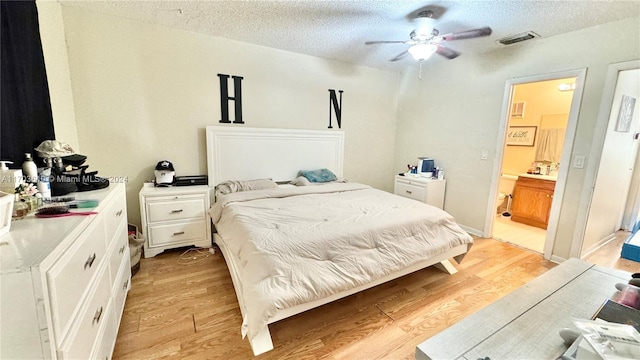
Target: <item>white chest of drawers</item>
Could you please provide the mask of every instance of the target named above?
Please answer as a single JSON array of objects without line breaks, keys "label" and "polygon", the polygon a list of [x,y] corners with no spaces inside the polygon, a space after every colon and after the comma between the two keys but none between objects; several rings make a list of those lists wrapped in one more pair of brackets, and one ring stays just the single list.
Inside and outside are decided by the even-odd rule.
[{"label": "white chest of drawers", "polygon": [[125,188],[124,184],[112,184],[109,188],[82,193],[70,194],[79,199],[95,199],[99,201],[96,215],[41,219],[31,215],[22,220],[12,222],[11,232],[0,237],[0,332],[0,358],[67,359],[110,358],[113,350],[127,292],[130,288],[130,261],[128,245]]},{"label": "white chest of drawers", "polygon": [[417,200],[439,208],[443,210],[446,180],[442,179],[438,179],[404,176],[396,175],[394,185],[394,194]]},{"label": "white chest of drawers", "polygon": [[146,238],[144,245],[144,258],[152,257],[168,249],[185,246],[193,245],[201,247],[211,247],[211,226],[207,212],[210,206],[210,196],[209,187],[205,185],[174,187],[155,187],[151,184],[145,184],[139,193],[142,225]]}]

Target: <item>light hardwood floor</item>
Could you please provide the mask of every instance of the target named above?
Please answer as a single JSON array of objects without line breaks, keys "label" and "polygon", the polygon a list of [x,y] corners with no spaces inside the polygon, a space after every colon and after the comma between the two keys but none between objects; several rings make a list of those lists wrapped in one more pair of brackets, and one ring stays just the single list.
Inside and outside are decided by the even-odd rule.
[{"label": "light hardwood floor", "polygon": [[[425,269],[404,277],[270,325],[275,349],[257,358],[266,359],[414,359],[415,345],[507,294],[556,265],[543,259],[541,255],[490,239],[476,239],[476,243],[458,267],[458,274],[448,275],[434,268]],[[153,258],[141,260],[141,270],[132,278],[132,289],[127,299],[114,353],[114,359],[153,359],[164,358],[197,359],[253,359],[249,343],[241,339],[239,329],[242,320],[228,270],[220,252],[211,255],[191,253],[196,259],[180,259],[184,250],[166,252]],[[640,264],[632,262],[626,271],[640,272]],[[605,262],[605,258],[615,256],[604,254],[598,261]]]}]

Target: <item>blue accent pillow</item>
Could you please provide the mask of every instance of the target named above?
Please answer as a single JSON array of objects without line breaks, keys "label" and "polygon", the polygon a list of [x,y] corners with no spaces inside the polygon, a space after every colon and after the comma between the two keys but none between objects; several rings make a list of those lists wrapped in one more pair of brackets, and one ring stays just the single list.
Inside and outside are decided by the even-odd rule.
[{"label": "blue accent pillow", "polygon": [[313,170],[300,170],[298,175],[303,176],[311,182],[328,182],[337,180],[336,174],[325,168],[321,169]]}]

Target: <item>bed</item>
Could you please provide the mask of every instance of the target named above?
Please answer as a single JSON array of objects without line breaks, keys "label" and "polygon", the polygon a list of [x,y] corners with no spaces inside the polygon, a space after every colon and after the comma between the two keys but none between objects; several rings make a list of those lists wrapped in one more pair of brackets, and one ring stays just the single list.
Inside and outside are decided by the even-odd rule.
[{"label": "bed", "polygon": [[[341,131],[246,128],[212,126],[206,128],[209,185],[216,188],[217,195],[209,213],[215,229],[214,241],[222,251],[231,275],[243,318],[241,333],[249,339],[255,356],[274,348],[267,325],[432,265],[450,273],[457,271],[449,260],[461,261],[473,242],[472,238],[458,226],[450,215],[437,208],[360,184],[338,180],[307,186],[275,185],[296,178],[300,169],[327,169],[341,180],[345,134]],[[234,190],[251,189],[246,191],[217,191],[228,184],[235,185]]]}]

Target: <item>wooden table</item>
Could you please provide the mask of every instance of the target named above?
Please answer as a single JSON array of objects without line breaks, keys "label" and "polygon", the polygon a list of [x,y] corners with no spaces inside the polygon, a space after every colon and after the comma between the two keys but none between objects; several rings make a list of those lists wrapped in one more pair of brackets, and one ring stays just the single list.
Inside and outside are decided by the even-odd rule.
[{"label": "wooden table", "polygon": [[576,259],[570,259],[521,287],[517,290],[418,345],[416,349],[416,359],[463,359],[474,360],[488,357],[492,359],[534,358],[545,359],[556,359],[567,349],[559,335],[559,330],[563,328],[575,328],[572,323],[572,317],[589,320],[606,299],[611,298],[616,292],[615,283],[626,283],[631,277],[630,273],[604,268]]}]

